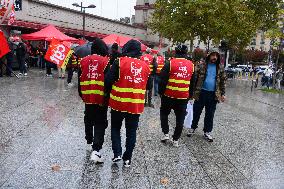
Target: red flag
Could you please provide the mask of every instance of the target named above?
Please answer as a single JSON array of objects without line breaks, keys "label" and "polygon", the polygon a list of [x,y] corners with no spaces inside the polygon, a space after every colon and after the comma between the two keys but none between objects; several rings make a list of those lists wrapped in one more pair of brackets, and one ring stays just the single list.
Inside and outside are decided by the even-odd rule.
[{"label": "red flag", "polygon": [[7,41],[5,37],[3,32],[0,30],[0,45],[1,43],[0,48],[0,58],[7,54],[9,51],[10,53],[10,49]]},{"label": "red flag", "polygon": [[71,43],[69,42],[60,42],[59,40],[53,39],[52,39],[46,54],[45,57],[45,59],[57,65],[62,68],[66,66],[67,63],[73,52],[73,50],[71,50]]}]

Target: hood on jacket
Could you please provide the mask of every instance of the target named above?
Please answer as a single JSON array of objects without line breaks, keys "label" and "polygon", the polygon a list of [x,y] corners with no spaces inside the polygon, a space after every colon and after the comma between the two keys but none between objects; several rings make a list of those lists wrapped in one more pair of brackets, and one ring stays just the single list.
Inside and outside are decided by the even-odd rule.
[{"label": "hood on jacket", "polygon": [[122,51],[122,56],[126,56],[136,58],[141,56],[141,43],[139,41],[132,39],[129,41],[123,46]]},{"label": "hood on jacket", "polygon": [[175,51],[176,55],[181,56],[186,56],[188,52],[188,47],[185,45],[181,44],[175,47]]},{"label": "hood on jacket", "polygon": [[104,41],[99,38],[95,38],[93,41],[91,48],[91,52],[92,54],[96,54],[102,56],[107,56],[108,54],[108,48]]},{"label": "hood on jacket", "polygon": [[220,64],[220,60],[221,56],[220,58],[220,52],[218,48],[213,48],[209,49],[209,50],[207,54],[205,62],[208,63],[209,63],[210,59],[210,55],[213,53],[217,53],[218,60],[216,61],[216,65],[219,65]]}]

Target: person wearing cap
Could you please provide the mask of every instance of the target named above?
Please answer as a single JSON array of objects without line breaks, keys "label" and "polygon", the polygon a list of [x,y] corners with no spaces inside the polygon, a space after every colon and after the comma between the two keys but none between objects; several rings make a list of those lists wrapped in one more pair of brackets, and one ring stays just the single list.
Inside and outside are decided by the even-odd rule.
[{"label": "person wearing cap", "polygon": [[[112,160],[114,163],[123,159],[124,163],[124,167],[130,167],[131,165],[133,151],[136,143],[136,134],[139,122],[140,113],[141,115],[144,111],[145,95],[147,81],[150,73],[150,68],[144,61],[140,60],[141,52],[141,42],[134,40],[129,40],[124,46],[122,50],[122,56],[116,60],[111,67],[110,71],[107,74],[105,80],[105,93],[109,98],[109,105],[111,109],[111,132],[112,148],[114,155]],[[126,149],[122,157],[121,136],[121,129],[123,120],[125,120],[126,136],[126,143],[125,145]]]},{"label": "person wearing cap", "polygon": [[163,136],[161,140],[163,142],[167,142],[170,140],[168,118],[169,114],[173,109],[176,116],[176,126],[174,132],[172,136],[173,146],[178,147],[179,143],[178,141],[182,133],[184,121],[185,119],[188,100],[192,97],[193,91],[191,84],[194,78],[192,76],[194,72],[194,65],[191,61],[186,59],[188,50],[187,46],[183,45],[178,45],[175,49],[175,57],[166,62],[160,73],[160,78],[158,90],[161,97],[160,117]]},{"label": "person wearing cap", "polygon": [[205,111],[204,126],[203,130],[205,139],[206,139],[210,142],[213,142],[213,138],[211,134],[213,127],[213,121],[217,103],[220,102],[224,102],[226,98],[225,95],[225,87],[226,77],[224,67],[220,62],[220,55],[218,49],[211,49],[208,54],[206,58],[204,64],[202,61],[197,67],[194,78],[197,78],[194,82],[194,93],[193,97],[195,101],[193,107],[193,119],[191,127],[188,132],[187,136],[190,137],[194,134],[196,129],[198,128],[198,123],[203,109],[205,106]]},{"label": "person wearing cap", "polygon": [[101,39],[95,38],[92,44],[91,49],[91,55],[85,57],[81,60],[80,67],[78,71],[78,89],[79,95],[82,99],[85,104],[84,120],[85,126],[85,138],[88,144],[92,144],[93,151],[91,155],[91,160],[98,164],[103,163],[103,159],[100,151],[102,148],[104,141],[105,130],[108,126],[107,115],[107,99],[105,99],[104,90],[104,83],[105,75],[109,69],[108,47]]},{"label": "person wearing cap", "polygon": [[141,56],[141,60],[142,60],[147,64],[149,65],[151,74],[150,75],[147,84],[147,89],[145,95],[146,97],[145,106],[148,106],[154,108],[154,105],[152,103],[153,87],[154,77],[156,73],[157,67],[156,59],[155,58],[151,53],[151,49],[149,48],[147,48],[145,54]]}]

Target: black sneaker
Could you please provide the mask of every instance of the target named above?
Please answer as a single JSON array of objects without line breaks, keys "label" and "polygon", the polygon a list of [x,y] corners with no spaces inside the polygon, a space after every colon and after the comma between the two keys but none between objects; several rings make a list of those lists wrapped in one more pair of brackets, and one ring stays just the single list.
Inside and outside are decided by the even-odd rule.
[{"label": "black sneaker", "polygon": [[152,103],[148,105],[148,107],[155,108],[154,103],[153,105]]},{"label": "black sneaker", "polygon": [[124,165],[123,163],[124,167],[129,168],[131,165],[131,160],[124,160]]},{"label": "black sneaker", "polygon": [[193,135],[194,135],[195,131],[196,130],[191,128],[189,129],[188,130],[187,136],[190,137]]},{"label": "black sneaker", "polygon": [[112,161],[115,162],[113,163],[118,162],[122,160],[121,156],[117,156],[113,158],[112,157]]}]

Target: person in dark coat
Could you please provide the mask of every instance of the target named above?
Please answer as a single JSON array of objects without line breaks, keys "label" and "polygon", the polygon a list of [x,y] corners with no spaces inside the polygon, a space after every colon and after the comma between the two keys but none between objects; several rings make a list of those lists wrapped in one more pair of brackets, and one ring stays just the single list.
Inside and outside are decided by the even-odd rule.
[{"label": "person in dark coat", "polygon": [[92,44],[91,51],[92,54],[83,58],[81,61],[80,68],[78,72],[78,89],[79,95],[85,103],[84,121],[85,125],[85,138],[88,144],[92,144],[93,151],[91,155],[91,159],[96,163],[103,163],[103,159],[100,151],[102,148],[104,141],[105,130],[108,126],[107,115],[107,99],[104,99],[104,84],[105,74],[109,71],[109,66],[108,49],[106,44],[99,38],[95,38]]},{"label": "person in dark coat", "polygon": [[[136,137],[140,114],[143,112],[144,108],[146,84],[150,73],[149,65],[140,59],[141,53],[141,43],[135,40],[129,40],[124,46],[122,50],[122,56],[118,59],[116,59],[111,67],[110,72],[107,73],[105,80],[105,94],[110,98],[109,105],[111,108],[111,131],[112,147],[114,155],[112,161],[117,162],[123,159],[124,163],[124,167],[130,167],[133,152],[136,142]],[[126,149],[122,156],[121,137],[120,133],[123,120],[125,120],[126,136]]]},{"label": "person in dark coat", "polygon": [[121,56],[121,53],[119,51],[119,47],[117,43],[114,43],[111,48],[110,63],[111,66],[117,58]]},{"label": "person in dark coat", "polygon": [[[187,46],[183,45],[178,45],[175,50],[176,51],[175,56],[167,62],[165,64],[160,73],[160,77],[158,90],[161,97],[160,117],[163,136],[161,140],[162,142],[166,142],[170,140],[169,131],[168,116],[173,109],[176,116],[176,125],[174,133],[172,137],[173,141],[173,146],[178,147],[179,143],[178,141],[182,133],[184,121],[186,114],[188,100],[192,98],[193,92],[193,87],[191,84],[194,80],[193,74],[194,70],[194,64],[189,60],[187,60]],[[175,62],[179,62],[178,66]]]},{"label": "person in dark coat", "polygon": [[16,51],[17,60],[19,65],[20,71],[19,75],[22,75],[27,76],[27,68],[25,64],[26,55],[27,51],[26,47],[24,43],[20,41],[17,46]]}]

